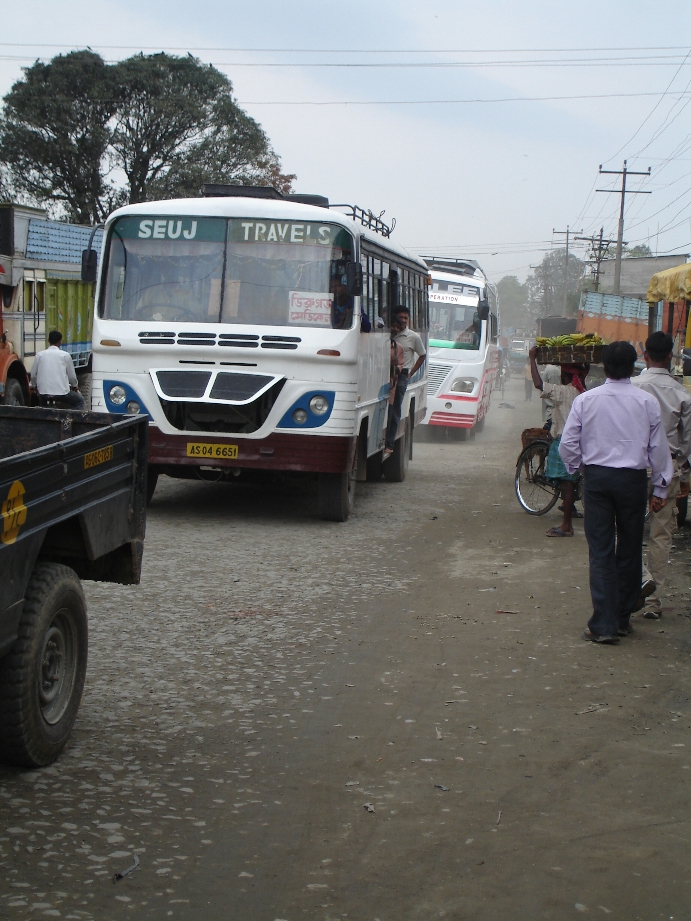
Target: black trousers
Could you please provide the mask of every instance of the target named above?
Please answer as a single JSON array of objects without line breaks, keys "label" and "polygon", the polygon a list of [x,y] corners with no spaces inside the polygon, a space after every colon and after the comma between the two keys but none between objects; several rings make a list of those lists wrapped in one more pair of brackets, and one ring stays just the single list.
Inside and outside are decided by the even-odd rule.
[{"label": "black trousers", "polygon": [[640,593],[641,581],[643,533],[647,500],[647,470],[586,465],[584,477],[584,529],[589,548],[590,580],[593,614],[588,624],[591,632],[602,635],[616,635],[619,628],[627,625]]},{"label": "black trousers", "polygon": [[407,369],[402,369],[399,375],[393,402],[389,405],[386,436],[385,441],[385,448],[393,450],[401,418],[402,403],[407,389],[409,375]]},{"label": "black trousers", "polygon": [[54,401],[58,404],[58,408],[62,408],[78,410],[84,410],[86,407],[84,397],[77,391],[69,391],[68,393],[60,395],[52,395],[40,394],[40,401],[42,405],[46,405],[45,402],[49,400]]}]

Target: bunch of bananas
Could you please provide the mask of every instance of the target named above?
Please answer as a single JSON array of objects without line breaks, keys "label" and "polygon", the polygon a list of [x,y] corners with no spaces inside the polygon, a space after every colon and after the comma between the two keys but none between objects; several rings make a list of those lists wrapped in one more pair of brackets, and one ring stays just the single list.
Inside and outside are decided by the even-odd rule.
[{"label": "bunch of bananas", "polygon": [[570,346],[588,346],[605,345],[604,341],[595,333],[590,333],[584,334],[575,333],[552,337],[537,337],[536,342],[537,346],[559,347]]}]

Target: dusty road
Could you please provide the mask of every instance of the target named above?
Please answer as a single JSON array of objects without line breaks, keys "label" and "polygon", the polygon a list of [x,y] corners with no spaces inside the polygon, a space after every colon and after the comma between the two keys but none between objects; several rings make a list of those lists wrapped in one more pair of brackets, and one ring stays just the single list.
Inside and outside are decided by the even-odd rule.
[{"label": "dusty road", "polygon": [[[521,511],[512,492],[520,429],[540,422],[537,400],[525,405],[520,380],[502,409],[496,396],[485,430],[475,441],[418,444],[406,484],[360,484],[356,513],[345,526],[318,521],[312,491],[305,486],[210,485],[163,480],[150,510],[142,585],[134,589],[87,583],[91,623],[89,679],[73,741],[55,766],[28,773],[0,768],[0,917],[88,919],[145,918],[249,921],[451,919],[565,919],[587,914],[618,919],[691,919],[691,856],[688,795],[691,761],[689,546],[685,533],[676,540],[670,604],[661,622],[635,621],[636,632],[617,647],[596,647],[579,639],[589,612],[586,547],[579,523],[573,540],[549,540],[543,535],[558,513],[535,519]],[[131,865],[136,853],[141,866],[116,884],[112,874]]]}]

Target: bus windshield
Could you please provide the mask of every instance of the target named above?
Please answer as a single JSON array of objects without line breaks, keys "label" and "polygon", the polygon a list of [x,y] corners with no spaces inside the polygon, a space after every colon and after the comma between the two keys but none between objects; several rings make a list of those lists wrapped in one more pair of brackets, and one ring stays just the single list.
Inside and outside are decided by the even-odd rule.
[{"label": "bus windshield", "polygon": [[479,350],[480,345],[481,326],[476,307],[429,301],[430,347]]},{"label": "bus windshield", "polygon": [[354,259],[354,240],[345,229],[329,223],[263,220],[235,218],[149,217],[136,215],[119,218],[111,228],[100,313],[105,319],[176,322],[250,324],[350,329],[353,324],[353,299],[346,292],[346,265]]}]

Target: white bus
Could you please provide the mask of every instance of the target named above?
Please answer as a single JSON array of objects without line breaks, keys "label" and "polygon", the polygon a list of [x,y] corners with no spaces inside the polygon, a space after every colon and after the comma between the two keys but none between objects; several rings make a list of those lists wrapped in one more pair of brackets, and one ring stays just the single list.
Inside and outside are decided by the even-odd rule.
[{"label": "white bus", "polygon": [[429,295],[429,349],[426,415],[422,424],[456,431],[461,438],[467,437],[468,431],[481,431],[490,403],[491,393],[498,376],[499,364],[497,307],[496,294],[479,265],[471,260],[450,260],[425,258],[431,277],[431,287]]},{"label": "white bus", "polygon": [[93,337],[93,411],[149,414],[149,491],[152,495],[158,475],[219,480],[239,475],[243,470],[288,471],[317,474],[320,516],[328,520],[345,520],[352,509],[356,479],[404,480],[411,451],[413,427],[424,417],[426,376],[424,365],[409,384],[393,456],[383,461],[390,374],[390,316],[398,304],[409,308],[412,326],[427,340],[428,274],[426,265],[389,240],[390,228],[369,213],[352,206],[349,217],[330,208],[322,196],[282,195],[272,188],[210,187],[205,198],[150,202],[117,209],[106,222],[98,282]]}]

